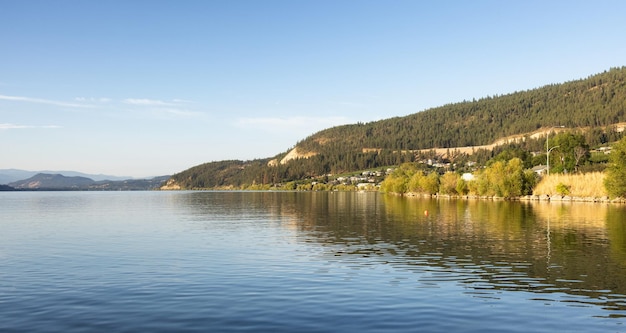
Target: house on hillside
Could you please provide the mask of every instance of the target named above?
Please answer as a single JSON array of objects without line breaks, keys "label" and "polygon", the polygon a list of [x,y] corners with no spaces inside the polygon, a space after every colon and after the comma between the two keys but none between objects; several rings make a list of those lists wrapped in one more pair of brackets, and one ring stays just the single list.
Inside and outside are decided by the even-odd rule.
[{"label": "house on hillside", "polygon": [[531,170],[537,174],[537,175],[541,176],[547,173],[547,166],[545,165],[540,165],[533,167]]},{"label": "house on hillside", "polygon": [[475,180],[475,176],[471,173],[463,173],[461,177],[463,180],[467,182]]}]

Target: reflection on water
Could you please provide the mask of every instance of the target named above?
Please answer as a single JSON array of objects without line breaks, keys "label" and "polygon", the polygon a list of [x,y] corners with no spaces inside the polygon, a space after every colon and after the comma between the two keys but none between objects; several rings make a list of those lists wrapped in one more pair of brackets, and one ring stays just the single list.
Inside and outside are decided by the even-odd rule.
[{"label": "reflection on water", "polygon": [[626,312],[626,207],[600,204],[443,200],[393,197],[374,193],[224,192],[145,192],[141,193],[19,192],[0,194],[0,331],[23,331],[232,332],[325,332],[336,331],[379,332],[451,331],[490,332],[623,331]]},{"label": "reflection on water", "polygon": [[[566,302],[575,305],[598,305],[607,310],[606,316],[621,317],[626,315],[626,207],[591,203],[562,203],[446,200],[406,198],[368,193],[258,193],[250,194],[234,192],[223,195],[222,200],[230,203],[236,196],[251,195],[253,200],[247,201],[248,211],[261,211],[280,219],[283,227],[296,230],[304,241],[322,244],[327,261],[343,261],[347,265],[386,265],[418,273],[418,287],[428,287],[445,280],[458,282],[467,287],[467,294],[484,298],[497,298],[500,290],[534,292],[534,299],[543,302]],[[220,204],[200,205],[195,201],[191,206],[219,210]],[[202,200],[202,196],[194,196],[192,200]]]}]

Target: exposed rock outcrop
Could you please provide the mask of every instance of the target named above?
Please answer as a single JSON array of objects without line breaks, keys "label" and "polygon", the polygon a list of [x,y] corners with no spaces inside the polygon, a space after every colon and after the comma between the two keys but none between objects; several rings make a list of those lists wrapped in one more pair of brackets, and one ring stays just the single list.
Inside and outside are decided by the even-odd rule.
[{"label": "exposed rock outcrop", "polygon": [[280,162],[280,165],[283,165],[292,160],[297,159],[304,158],[308,158],[316,155],[319,153],[313,152],[309,152],[303,153],[299,151],[297,147],[294,147],[279,163],[276,158],[268,162],[268,166],[277,166]]},{"label": "exposed rock outcrop", "polygon": [[170,179],[166,182],[167,183],[159,188],[162,190],[181,190],[181,186],[178,184],[177,184],[176,180],[172,179]]}]

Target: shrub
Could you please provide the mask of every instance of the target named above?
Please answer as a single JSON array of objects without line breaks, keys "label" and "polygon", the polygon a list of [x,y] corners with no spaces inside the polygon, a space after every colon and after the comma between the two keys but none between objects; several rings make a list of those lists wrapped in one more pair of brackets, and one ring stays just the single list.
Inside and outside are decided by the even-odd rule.
[{"label": "shrub", "polygon": [[461,180],[459,175],[453,172],[446,172],[440,179],[439,193],[444,194],[457,194],[457,183]]},{"label": "shrub", "polygon": [[459,178],[457,182],[456,189],[455,187],[456,192],[460,195],[466,195],[469,193],[470,189],[467,182],[461,178]]},{"label": "shrub", "polygon": [[570,190],[571,186],[566,185],[562,183],[559,183],[556,187],[556,189],[557,193],[563,196],[568,195],[570,194]]},{"label": "shrub", "polygon": [[478,194],[482,195],[503,197],[507,198],[521,196],[526,190],[527,177],[523,170],[523,164],[520,158],[513,158],[507,162],[503,161],[496,161],[482,171],[478,176],[476,188],[477,187]]},{"label": "shrub", "polygon": [[421,187],[422,188],[424,193],[429,194],[436,194],[439,188],[439,175],[435,172],[433,172],[428,175],[422,179],[420,183]]}]

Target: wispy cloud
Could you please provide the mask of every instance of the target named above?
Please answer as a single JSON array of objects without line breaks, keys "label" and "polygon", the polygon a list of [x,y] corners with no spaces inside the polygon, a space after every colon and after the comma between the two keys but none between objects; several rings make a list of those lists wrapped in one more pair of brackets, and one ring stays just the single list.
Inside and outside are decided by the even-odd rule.
[{"label": "wispy cloud", "polygon": [[[103,109],[119,110],[119,106],[123,104],[132,106],[131,112],[147,114],[157,117],[170,119],[174,117],[185,118],[198,117],[204,115],[204,113],[188,109],[193,102],[181,99],[174,99],[170,101],[156,99],[134,98],[128,98],[121,100],[115,100],[110,98],[100,97],[76,97],[69,102],[21,96],[0,95],[0,101],[7,101],[44,104],[64,107],[81,108],[94,108]],[[4,123],[0,125],[0,130],[34,128],[55,128],[55,126],[38,126],[20,125]]]},{"label": "wispy cloud", "polygon": [[77,97],[76,96],[75,101],[80,102],[99,103],[108,103],[112,101],[110,98],[106,98],[82,97]]},{"label": "wispy cloud", "polygon": [[0,100],[14,101],[19,102],[35,103],[42,104],[52,105],[64,107],[81,108],[91,108],[95,105],[87,104],[75,103],[67,102],[52,100],[20,96],[16,96],[0,95]]},{"label": "wispy cloud", "polygon": [[174,99],[170,101],[159,100],[157,99],[133,98],[127,98],[121,101],[122,103],[136,107],[138,112],[140,108],[141,110],[150,112],[153,115],[160,117],[166,117],[171,118],[172,116],[179,117],[197,117],[205,114],[201,112],[188,110],[187,107],[193,102],[181,99]]},{"label": "wispy cloud", "polygon": [[145,106],[173,106],[177,104],[174,102],[167,102],[160,100],[148,99],[144,99],[128,98],[123,100],[123,103],[132,105]]},{"label": "wispy cloud", "polygon": [[0,123],[0,130],[4,130],[23,129],[46,129],[57,128],[61,128],[60,126],[54,125],[20,125],[8,123]]}]

